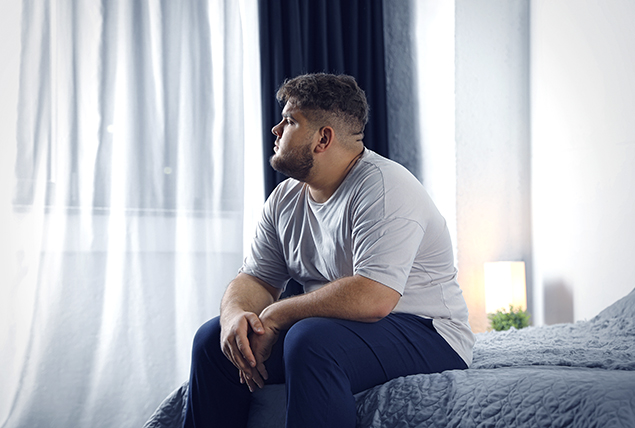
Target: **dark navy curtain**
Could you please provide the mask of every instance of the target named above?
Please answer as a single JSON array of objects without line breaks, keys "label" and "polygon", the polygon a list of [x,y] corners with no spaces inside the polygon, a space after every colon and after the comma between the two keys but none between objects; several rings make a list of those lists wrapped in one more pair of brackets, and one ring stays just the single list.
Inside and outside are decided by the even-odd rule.
[{"label": "dark navy curtain", "polygon": [[382,5],[382,0],[259,0],[259,11],[262,78],[262,91],[265,176],[265,191],[267,196],[285,177],[272,169],[267,162],[272,153],[275,139],[270,130],[280,119],[281,108],[275,98],[276,91],[286,78],[313,72],[342,73],[354,76],[361,88],[365,91],[370,107],[369,123],[366,127],[364,141],[366,147],[388,158],[386,99],[386,83],[384,63],[384,47]]}]

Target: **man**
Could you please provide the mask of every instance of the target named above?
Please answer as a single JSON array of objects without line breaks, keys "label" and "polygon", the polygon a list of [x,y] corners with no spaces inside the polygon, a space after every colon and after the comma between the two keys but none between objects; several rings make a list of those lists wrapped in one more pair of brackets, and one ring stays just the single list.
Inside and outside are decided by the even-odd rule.
[{"label": "man", "polygon": [[[402,375],[468,368],[474,339],[467,321],[467,310],[456,276],[451,243],[446,223],[419,182],[405,168],[364,148],[362,138],[369,111],[365,96],[352,77],[312,73],[286,81],[276,94],[283,107],[282,120],[271,130],[276,137],[272,167],[290,177],[276,188],[267,201],[250,250],[237,277],[230,283],[222,299],[220,316],[203,325],[195,337],[185,426],[245,427],[251,392],[267,383],[285,383],[287,395],[286,427],[355,427],[356,415],[354,394]],[[278,299],[290,277],[304,286],[305,294],[285,299]]]}]

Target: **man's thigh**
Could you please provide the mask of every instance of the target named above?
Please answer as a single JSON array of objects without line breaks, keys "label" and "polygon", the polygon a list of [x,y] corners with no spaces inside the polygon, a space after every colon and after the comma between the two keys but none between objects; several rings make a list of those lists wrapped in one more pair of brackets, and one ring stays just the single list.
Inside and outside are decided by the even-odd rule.
[{"label": "man's thigh", "polygon": [[466,368],[465,363],[436,331],[431,321],[410,314],[392,314],[377,322],[369,323],[327,318],[309,318],[296,323],[286,334],[282,351],[287,364],[299,364],[316,365],[332,363],[344,372],[350,381],[352,393],[357,393],[397,377],[414,374],[440,372],[445,370]]}]

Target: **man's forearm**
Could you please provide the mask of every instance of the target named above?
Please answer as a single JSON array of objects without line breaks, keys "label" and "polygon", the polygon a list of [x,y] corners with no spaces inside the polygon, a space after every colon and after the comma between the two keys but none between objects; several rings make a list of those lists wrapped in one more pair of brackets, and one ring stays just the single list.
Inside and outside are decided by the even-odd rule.
[{"label": "man's forearm", "polygon": [[241,381],[258,375],[254,370],[259,362],[254,355],[250,338],[252,332],[256,335],[264,335],[272,331],[263,326],[258,316],[263,309],[278,299],[280,294],[279,290],[252,276],[240,273],[229,285],[222,299],[220,319],[221,327],[221,348],[224,354],[241,372]]},{"label": "man's forearm", "polygon": [[263,322],[272,321],[279,329],[287,329],[301,319],[312,317],[325,317],[345,319],[367,322],[375,322],[386,316],[396,305],[400,297],[398,292],[382,284],[361,276],[352,276],[339,279],[313,292],[282,300],[267,306],[261,314]]},{"label": "man's forearm", "polygon": [[220,311],[221,325],[223,325],[223,320],[232,317],[238,312],[252,312],[259,315],[264,309],[275,301],[279,297],[280,292],[262,281],[252,276],[241,273],[230,283],[222,298]]}]

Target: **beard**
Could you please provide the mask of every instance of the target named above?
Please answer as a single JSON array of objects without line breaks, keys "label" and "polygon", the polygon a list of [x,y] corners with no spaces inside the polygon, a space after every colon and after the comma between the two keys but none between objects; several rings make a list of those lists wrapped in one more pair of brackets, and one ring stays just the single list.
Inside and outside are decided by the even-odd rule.
[{"label": "beard", "polygon": [[303,182],[307,179],[313,167],[314,163],[310,144],[306,144],[298,148],[290,149],[284,152],[279,149],[278,152],[271,156],[269,160],[271,166],[277,171],[287,176]]}]

